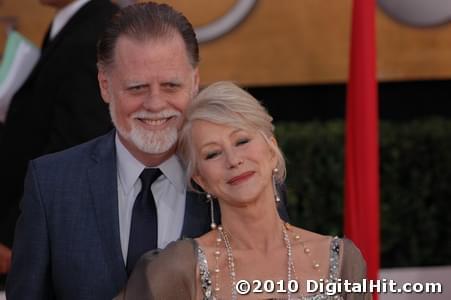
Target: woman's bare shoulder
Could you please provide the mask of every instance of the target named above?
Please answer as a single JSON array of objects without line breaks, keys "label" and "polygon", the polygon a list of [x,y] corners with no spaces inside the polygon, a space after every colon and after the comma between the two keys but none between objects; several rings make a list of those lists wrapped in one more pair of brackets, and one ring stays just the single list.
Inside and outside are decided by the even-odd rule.
[{"label": "woman's bare shoulder", "polygon": [[294,240],[298,240],[302,242],[308,242],[310,243],[321,242],[321,243],[330,241],[332,237],[330,236],[321,234],[311,231],[298,227],[291,225],[287,225],[288,232],[292,233],[296,239]]},{"label": "woman's bare shoulder", "polygon": [[212,247],[216,247],[216,240],[218,236],[217,232],[215,230],[211,230],[205,234],[195,239],[195,240],[199,246],[203,249],[207,249]]}]

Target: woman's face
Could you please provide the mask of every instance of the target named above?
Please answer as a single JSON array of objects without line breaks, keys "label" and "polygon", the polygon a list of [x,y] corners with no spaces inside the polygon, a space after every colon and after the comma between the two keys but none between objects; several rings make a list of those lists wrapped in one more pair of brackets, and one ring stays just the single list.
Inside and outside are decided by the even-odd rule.
[{"label": "woman's face", "polygon": [[272,147],[276,145],[274,138],[265,139],[260,132],[241,129],[199,120],[194,122],[192,128],[192,140],[197,158],[197,166],[193,179],[205,190],[223,202],[235,206],[245,206],[265,195],[273,198],[272,182],[272,171],[277,163],[276,155]]}]

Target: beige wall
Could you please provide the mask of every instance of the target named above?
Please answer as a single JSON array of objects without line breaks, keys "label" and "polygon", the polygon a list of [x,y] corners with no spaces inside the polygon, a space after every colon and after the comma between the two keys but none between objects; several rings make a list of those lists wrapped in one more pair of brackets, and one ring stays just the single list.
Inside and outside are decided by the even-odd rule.
[{"label": "beige wall", "polygon": [[[17,23],[16,23],[18,31],[19,31],[34,42],[35,44],[40,45],[41,41],[52,18],[54,10],[45,6],[39,4],[39,0],[0,0],[0,18],[5,17],[12,17],[16,18]],[[0,49],[4,50],[5,36],[5,22],[0,22]]]},{"label": "beige wall", "polygon": [[[309,0],[285,0],[281,1],[261,0],[245,21],[230,33],[215,41],[202,45],[201,50],[201,71],[204,81],[211,81],[221,79],[235,80],[244,84],[263,85],[309,83],[341,81],[345,79],[347,67],[349,5],[351,1]],[[170,1],[174,6],[179,7],[197,24],[197,17],[198,13],[193,6],[181,5],[184,1]],[[192,2],[202,2],[206,15],[210,8],[214,6],[211,1],[188,1]],[[228,1],[230,6],[235,1]]]},{"label": "beige wall", "polygon": [[[351,0],[260,0],[246,20],[231,32],[217,40],[201,45],[201,70],[203,83],[224,79],[234,80],[247,85],[274,85],[342,82],[346,81],[347,74],[351,8]],[[380,80],[393,80],[451,78],[451,24],[427,29],[412,28],[399,24],[378,10],[377,19],[378,49],[378,76]],[[0,16],[17,16],[19,30],[38,45],[54,12],[38,4],[38,0],[0,0]],[[225,13],[236,2],[232,0],[213,1],[209,0],[174,0],[166,1],[185,13],[194,25],[204,25]],[[0,39],[0,46],[3,50],[4,37],[3,30]]]}]

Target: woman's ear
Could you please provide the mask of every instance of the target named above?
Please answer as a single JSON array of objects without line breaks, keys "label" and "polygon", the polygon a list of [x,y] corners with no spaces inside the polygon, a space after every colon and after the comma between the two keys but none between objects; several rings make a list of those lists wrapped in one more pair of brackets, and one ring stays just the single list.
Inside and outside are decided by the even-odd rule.
[{"label": "woman's ear", "polygon": [[277,153],[278,145],[277,141],[274,136],[271,136],[269,139],[269,146],[270,150],[271,160],[273,163],[274,168],[277,167],[278,160],[277,157]]},{"label": "woman's ear", "polygon": [[205,191],[206,191],[206,185],[202,177],[203,176],[201,176],[197,174],[196,174],[192,176],[192,180],[198,185]]}]

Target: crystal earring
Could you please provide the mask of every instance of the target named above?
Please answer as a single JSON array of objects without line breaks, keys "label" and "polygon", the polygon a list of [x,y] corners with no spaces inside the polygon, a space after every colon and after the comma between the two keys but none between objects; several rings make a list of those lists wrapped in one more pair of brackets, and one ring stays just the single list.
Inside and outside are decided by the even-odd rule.
[{"label": "crystal earring", "polygon": [[206,196],[207,199],[210,203],[210,209],[211,219],[211,223],[210,225],[211,229],[216,229],[217,225],[215,221],[214,214],[214,209],[213,196],[209,193],[207,193]]},{"label": "crystal earring", "polygon": [[276,178],[275,178],[277,173],[279,172],[278,168],[274,168],[273,170],[272,177],[272,182],[274,193],[275,200],[276,202],[280,202],[280,197],[278,195],[276,185]]}]

